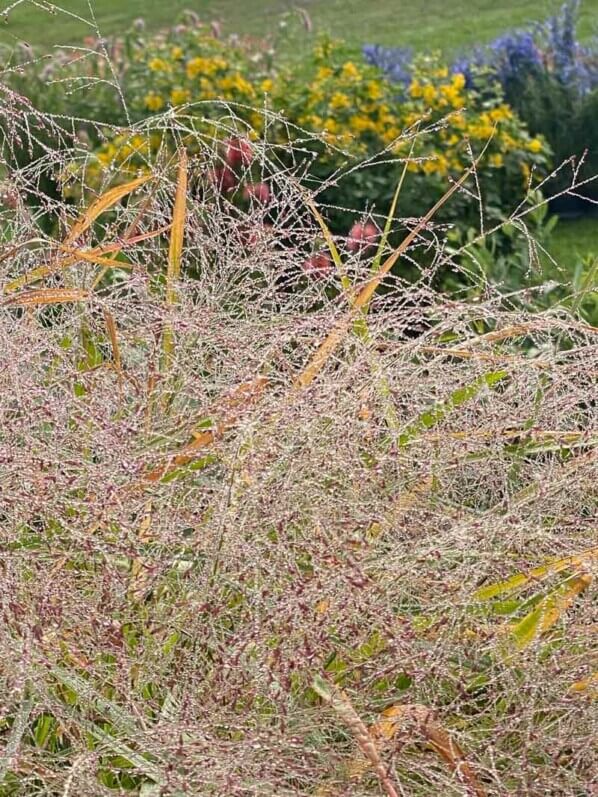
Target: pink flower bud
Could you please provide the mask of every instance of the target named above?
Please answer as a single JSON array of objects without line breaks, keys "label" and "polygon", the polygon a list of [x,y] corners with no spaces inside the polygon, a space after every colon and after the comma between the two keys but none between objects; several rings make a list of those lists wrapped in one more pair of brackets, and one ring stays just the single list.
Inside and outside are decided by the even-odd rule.
[{"label": "pink flower bud", "polygon": [[313,277],[324,277],[331,273],[333,269],[333,264],[329,255],[325,252],[320,252],[312,255],[303,262],[302,267],[305,273]]},{"label": "pink flower bud", "polygon": [[228,166],[211,169],[208,173],[208,181],[219,191],[224,192],[228,192],[232,190],[237,186],[238,178]]},{"label": "pink flower bud", "polygon": [[347,247],[350,252],[357,253],[364,253],[374,247],[377,239],[381,232],[374,223],[370,222],[362,223],[357,221],[350,230],[347,242]]},{"label": "pink flower bud", "polygon": [[268,184],[264,182],[260,182],[256,183],[250,183],[246,185],[243,190],[243,195],[246,200],[250,200],[253,199],[260,203],[265,204],[269,201],[271,194]]},{"label": "pink flower bud", "polygon": [[249,166],[253,160],[254,154],[252,145],[246,138],[234,137],[225,141],[225,157],[226,161],[231,168],[237,168],[243,166]]}]

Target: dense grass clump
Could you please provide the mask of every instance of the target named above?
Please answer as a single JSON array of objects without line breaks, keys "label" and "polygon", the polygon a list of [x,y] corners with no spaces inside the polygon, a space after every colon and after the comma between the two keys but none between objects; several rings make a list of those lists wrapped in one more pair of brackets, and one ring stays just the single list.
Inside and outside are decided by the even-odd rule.
[{"label": "dense grass clump", "polygon": [[[590,660],[595,616],[592,575],[596,557],[596,330],[578,317],[579,293],[546,311],[537,310],[532,289],[508,295],[477,272],[484,294],[474,302],[437,292],[435,272],[466,267],[433,219],[399,219],[400,210],[375,209],[377,241],[360,247],[329,234],[315,184],[309,193],[280,151],[258,141],[236,145],[234,188],[213,177],[231,163],[218,141],[240,135],[233,114],[223,114],[214,138],[196,133],[184,115],[154,119],[175,144],[139,176],[92,189],[85,185],[86,150],[74,149],[81,168],[76,200],[45,200],[40,178],[67,157],[59,148],[7,177],[0,276],[0,516],[3,622],[0,628],[0,795],[406,795],[585,795],[592,780],[595,682]],[[243,192],[245,170],[257,167],[268,190]],[[474,190],[475,174],[467,171],[441,201]],[[15,111],[12,135],[36,135],[23,121]],[[526,205],[510,223],[525,236]],[[409,179],[405,160],[395,164],[398,182]]]}]

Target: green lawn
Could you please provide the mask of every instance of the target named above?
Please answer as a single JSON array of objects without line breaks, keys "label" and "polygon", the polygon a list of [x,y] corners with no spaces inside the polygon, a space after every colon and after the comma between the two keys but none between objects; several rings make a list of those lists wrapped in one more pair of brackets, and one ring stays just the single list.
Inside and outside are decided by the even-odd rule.
[{"label": "green lawn", "polygon": [[[144,17],[153,28],[172,23],[180,10],[191,7],[207,20],[214,18],[222,20],[227,30],[260,34],[272,29],[279,14],[297,5],[307,9],[317,29],[326,29],[359,45],[365,42],[379,42],[385,44],[408,44],[418,48],[454,49],[472,43],[490,39],[502,30],[542,18],[559,7],[561,0],[471,0],[348,0],[302,0],[298,3],[282,0],[173,0],[167,3],[155,0],[92,0],[91,5],[100,30],[104,35],[121,31],[136,17]],[[24,40],[36,45],[49,46],[58,43],[73,43],[94,31],[94,22],[86,0],[57,0],[59,9],[52,13],[43,10],[38,0],[0,0],[0,10],[12,9],[0,33],[2,41],[6,43]],[[598,0],[583,0],[581,27],[582,34],[589,37],[598,18]]]},{"label": "green lawn", "polygon": [[584,218],[567,221],[560,221],[556,228],[550,247],[551,254],[559,265],[563,267],[574,267],[580,257],[590,252],[598,253],[598,217],[594,218]]}]

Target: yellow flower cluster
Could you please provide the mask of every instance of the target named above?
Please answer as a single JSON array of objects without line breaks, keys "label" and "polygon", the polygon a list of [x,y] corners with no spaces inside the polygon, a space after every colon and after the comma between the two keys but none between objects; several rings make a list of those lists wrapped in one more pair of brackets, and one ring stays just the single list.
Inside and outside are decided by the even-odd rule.
[{"label": "yellow flower cluster", "polygon": [[[222,100],[250,105],[259,97],[274,90],[274,81],[258,70],[252,57],[241,45],[217,39],[200,29],[195,31],[188,31],[182,35],[166,41],[161,38],[151,39],[137,51],[132,60],[132,76],[138,85],[147,87],[146,92],[140,92],[137,101],[137,106],[141,112],[159,113],[170,106],[175,107],[199,101]],[[210,116],[210,110],[203,105],[202,114]]]},{"label": "yellow flower cluster", "polygon": [[415,78],[409,88],[409,96],[415,100],[422,99],[426,106],[435,109],[445,110],[461,108],[466,103],[462,92],[465,86],[465,79],[463,74],[457,73],[450,78],[446,69],[436,71],[427,79]]},{"label": "yellow flower cluster", "polygon": [[[138,100],[142,112],[160,112],[169,106],[174,107],[204,100],[224,100],[239,104],[237,112],[253,127],[257,137],[263,130],[263,115],[254,109],[264,102],[295,124],[336,147],[323,149],[322,160],[335,168],[339,147],[359,157],[385,150],[405,159],[411,156],[408,170],[434,180],[458,176],[471,165],[471,156],[486,151],[477,171],[495,175],[497,170],[529,176],[531,165],[541,165],[545,158],[545,144],[541,138],[531,138],[510,107],[499,98],[482,100],[467,84],[463,73],[453,73],[431,56],[415,62],[411,84],[404,89],[388,82],[375,68],[347,58],[342,49],[329,40],[320,41],[306,62],[287,65],[274,74],[256,69],[256,61],[240,48],[197,32],[186,42],[153,41],[134,61],[139,84],[148,87]],[[114,141],[98,150],[98,163],[104,166],[116,161],[130,162],[136,152],[133,142]],[[271,140],[288,141],[289,126],[271,122],[268,133]],[[202,117],[210,114],[210,105],[202,105]],[[216,115],[221,113],[221,106],[214,105]]]}]

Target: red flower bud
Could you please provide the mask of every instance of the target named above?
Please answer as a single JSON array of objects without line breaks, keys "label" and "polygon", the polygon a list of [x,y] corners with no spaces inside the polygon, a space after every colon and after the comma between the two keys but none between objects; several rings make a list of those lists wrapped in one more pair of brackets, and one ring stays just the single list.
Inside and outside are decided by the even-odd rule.
[{"label": "red flower bud", "polygon": [[243,190],[243,195],[246,200],[251,200],[252,198],[259,202],[264,204],[269,201],[271,192],[267,183],[263,182],[256,183],[250,183],[245,186]]},{"label": "red flower bud", "polygon": [[333,264],[329,255],[325,252],[320,252],[312,255],[301,265],[305,273],[314,277],[324,277],[333,271]]},{"label": "red flower bud", "polygon": [[233,169],[243,166],[250,166],[254,156],[253,148],[250,142],[244,138],[234,137],[225,141],[225,158],[228,165]]},{"label": "red flower bud", "polygon": [[358,222],[353,225],[350,231],[347,241],[347,247],[351,253],[363,253],[373,248],[380,233],[379,229],[374,223],[370,222],[362,223]]},{"label": "red flower bud", "polygon": [[211,169],[208,173],[208,179],[213,186],[219,191],[226,192],[233,190],[237,186],[238,178],[228,166]]}]

